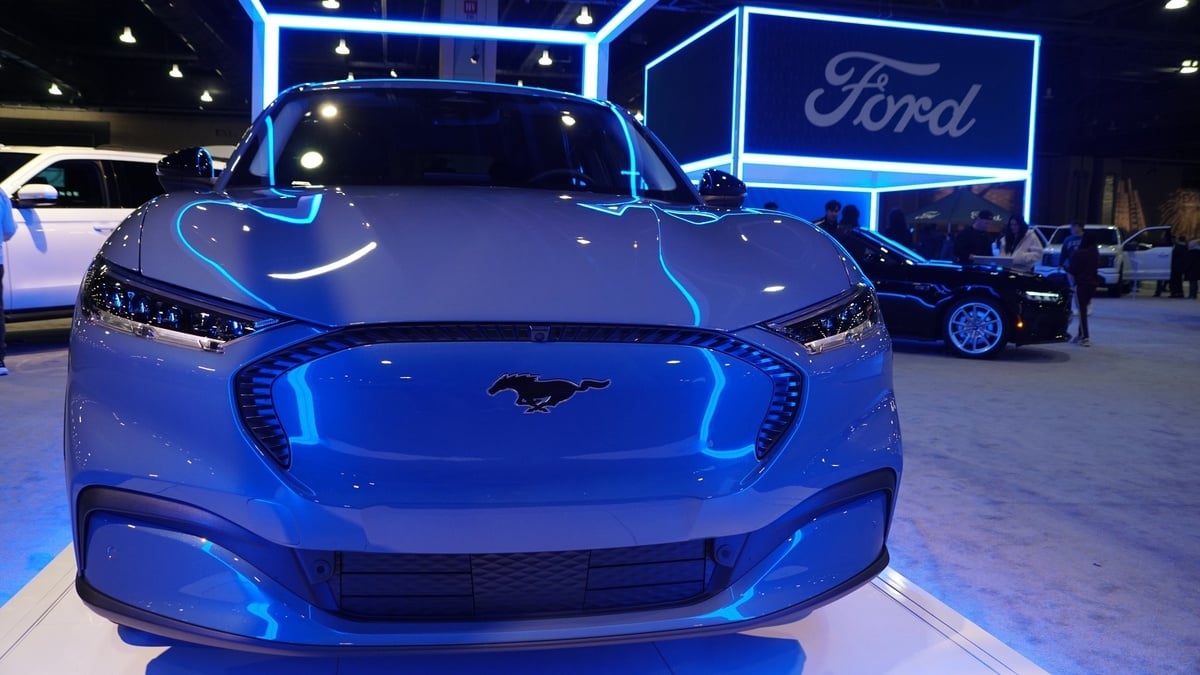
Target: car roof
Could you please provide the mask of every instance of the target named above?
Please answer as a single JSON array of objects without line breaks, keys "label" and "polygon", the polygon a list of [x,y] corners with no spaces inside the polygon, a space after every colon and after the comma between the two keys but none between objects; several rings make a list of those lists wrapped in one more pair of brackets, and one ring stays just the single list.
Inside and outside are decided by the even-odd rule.
[{"label": "car roof", "polygon": [[295,85],[280,93],[279,99],[288,97],[295,93],[317,91],[385,89],[440,90],[534,96],[549,99],[566,100],[595,105],[606,105],[600,101],[564,91],[499,83],[456,80],[368,78],[317,83],[307,83]]},{"label": "car roof", "polygon": [[156,161],[162,157],[162,153],[142,150],[134,150],[119,148],[76,146],[48,146],[8,145],[0,144],[0,152],[10,152],[40,155],[50,155],[65,154],[104,157],[131,157]]}]

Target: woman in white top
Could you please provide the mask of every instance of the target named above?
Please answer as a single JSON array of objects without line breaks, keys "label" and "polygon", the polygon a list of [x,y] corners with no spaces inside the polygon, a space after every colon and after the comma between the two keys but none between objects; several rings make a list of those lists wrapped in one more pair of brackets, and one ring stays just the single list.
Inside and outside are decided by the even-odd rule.
[{"label": "woman in white top", "polygon": [[997,255],[1012,258],[1011,268],[1031,272],[1036,264],[1041,260],[1043,252],[1043,245],[1041,240],[1038,236],[1023,220],[1020,216],[1013,214],[1009,219],[1002,233],[1002,237],[997,243]]}]

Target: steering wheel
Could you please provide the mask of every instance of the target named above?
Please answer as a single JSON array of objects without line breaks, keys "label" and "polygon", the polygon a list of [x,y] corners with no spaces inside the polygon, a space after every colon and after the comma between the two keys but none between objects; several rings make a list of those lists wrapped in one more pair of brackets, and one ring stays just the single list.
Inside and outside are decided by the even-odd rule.
[{"label": "steering wheel", "polygon": [[566,177],[578,180],[583,183],[582,187],[592,187],[596,182],[588,175],[580,171],[567,168],[555,168],[538,173],[527,180],[528,184],[534,185],[553,177]]}]

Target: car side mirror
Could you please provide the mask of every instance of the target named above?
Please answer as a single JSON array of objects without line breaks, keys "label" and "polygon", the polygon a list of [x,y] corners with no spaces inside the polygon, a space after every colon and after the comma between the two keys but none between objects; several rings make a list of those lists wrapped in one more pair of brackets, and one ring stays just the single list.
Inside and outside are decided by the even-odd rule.
[{"label": "car side mirror", "polygon": [[167,192],[178,191],[211,191],[215,184],[217,175],[212,156],[207,149],[200,147],[190,147],[175,151],[165,156],[157,162],[156,171],[159,182]]},{"label": "car side mirror", "polygon": [[699,192],[705,204],[712,207],[734,209],[739,208],[743,205],[746,194],[746,188],[744,182],[729,173],[714,169],[709,169],[704,172],[700,181]]},{"label": "car side mirror", "polygon": [[43,183],[29,183],[19,188],[15,195],[16,206],[21,207],[30,207],[38,205],[49,205],[57,202],[59,195],[58,191],[54,186]]}]

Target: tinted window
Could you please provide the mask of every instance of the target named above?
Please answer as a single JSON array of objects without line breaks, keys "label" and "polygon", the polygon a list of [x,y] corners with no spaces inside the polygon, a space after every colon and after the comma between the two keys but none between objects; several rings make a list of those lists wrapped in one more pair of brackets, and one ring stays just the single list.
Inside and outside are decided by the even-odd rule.
[{"label": "tinted window", "polygon": [[234,168],[230,186],[407,185],[461,185],[506,186],[555,190],[576,190],[692,202],[690,185],[648,141],[641,127],[604,106],[590,102],[519,94],[383,88],[304,92],[277,108],[259,125],[247,151]]},{"label": "tinted window", "polygon": [[96,162],[88,160],[62,160],[39,172],[30,182],[35,183],[49,184],[57,189],[59,198],[52,206],[61,207],[105,207],[106,203],[100,166]]},{"label": "tinted window", "polygon": [[120,206],[131,208],[136,207],[163,193],[162,187],[158,180],[156,173],[156,164],[149,162],[119,161],[110,161],[114,175],[117,188],[117,194],[115,200]]}]

